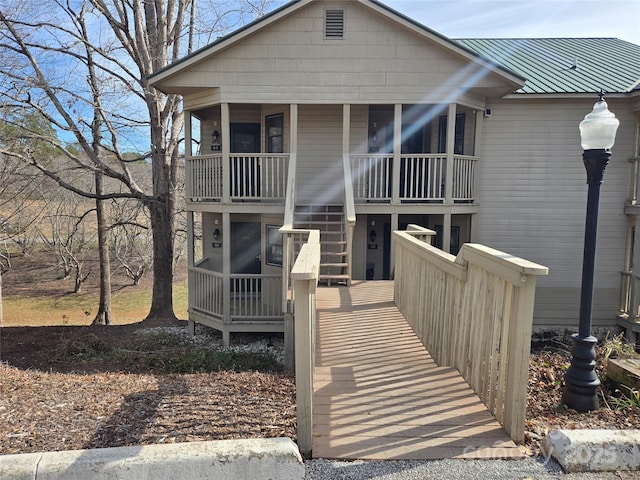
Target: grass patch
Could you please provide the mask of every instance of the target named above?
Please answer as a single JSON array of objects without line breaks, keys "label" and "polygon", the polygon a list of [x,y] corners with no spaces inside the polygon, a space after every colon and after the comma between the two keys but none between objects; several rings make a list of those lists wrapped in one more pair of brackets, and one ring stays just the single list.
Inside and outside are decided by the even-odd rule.
[{"label": "grass patch", "polygon": [[[3,307],[4,313],[3,326],[44,326],[67,325],[85,325],[90,324],[96,313],[99,300],[98,294],[69,294],[54,296],[27,296],[15,295],[3,297]],[[128,324],[141,321],[149,311],[151,300],[151,288],[140,290],[125,290],[113,293],[111,306],[115,324]],[[187,286],[186,281],[181,281],[174,284],[174,310],[178,318],[184,319],[188,318],[187,309]]]}]

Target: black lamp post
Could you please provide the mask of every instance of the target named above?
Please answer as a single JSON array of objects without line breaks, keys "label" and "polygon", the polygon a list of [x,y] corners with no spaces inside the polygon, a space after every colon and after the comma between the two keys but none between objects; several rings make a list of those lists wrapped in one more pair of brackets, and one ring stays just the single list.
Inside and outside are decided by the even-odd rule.
[{"label": "black lamp post", "polygon": [[562,400],[568,407],[580,412],[592,411],[598,408],[597,388],[600,382],[595,372],[595,346],[597,339],[591,335],[592,308],[598,213],[600,189],[605,168],[610,158],[619,122],[608,109],[601,90],[598,102],[594,106],[592,112],[588,114],[580,124],[581,144],[584,150],[583,159],[587,174],[588,193],[586,217],[579,324],[579,332],[572,335],[571,364],[565,375],[565,387]]}]

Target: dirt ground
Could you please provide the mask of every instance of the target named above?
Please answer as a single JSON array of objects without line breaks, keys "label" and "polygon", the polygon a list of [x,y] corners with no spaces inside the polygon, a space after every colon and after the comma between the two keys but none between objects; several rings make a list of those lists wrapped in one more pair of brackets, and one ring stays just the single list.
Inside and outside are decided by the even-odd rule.
[{"label": "dirt ground", "polygon": [[[127,345],[138,330],[162,326],[184,326],[184,322],[150,324],[144,323],[119,326],[61,327],[21,327],[0,329],[0,454],[175,442],[255,437],[296,436],[295,409],[295,385],[292,377],[282,373],[267,373],[224,371],[176,374],[163,373],[162,366],[134,365],[128,360],[105,362],[71,362],[55,354],[76,337],[91,335],[113,345]],[[569,354],[561,346],[532,352],[529,373],[525,452],[538,454],[540,441],[552,428],[591,428],[640,429],[640,407],[622,409],[606,408],[605,400],[611,403],[616,394],[608,385],[602,385],[602,409],[581,415],[561,406],[562,378]]]},{"label": "dirt ground", "polygon": [[[139,368],[127,361],[93,362],[73,362],[57,359],[56,352],[75,338],[94,336],[114,345],[128,345],[136,330],[167,325],[145,323],[119,326],[61,327],[21,327],[0,329],[0,454],[19,453],[224,439],[287,436],[295,439],[295,388],[293,379],[287,374],[227,371],[181,374],[164,374],[161,364],[155,368],[145,365]],[[184,322],[175,322],[171,324],[184,326]]]},{"label": "dirt ground", "polygon": [[[184,321],[175,321],[107,326],[0,327],[0,454],[5,454],[175,442],[256,437],[296,436],[295,403],[295,385],[292,377],[283,373],[262,373],[229,369],[191,373],[166,373],[166,356],[155,362],[147,361],[159,353],[152,350],[136,353],[137,362],[127,355],[127,349],[140,330],[162,327],[184,327]],[[602,409],[582,415],[561,406],[563,376],[569,357],[567,348],[562,345],[553,345],[532,352],[529,373],[525,452],[538,454],[540,441],[552,428],[593,428],[640,429],[640,410],[638,406],[622,409],[613,408],[620,396],[613,386],[602,385]],[[69,287],[55,280],[55,271],[39,269],[36,261],[8,274],[3,289],[5,295],[47,291],[52,295],[66,295]],[[92,348],[108,345],[120,348],[124,356],[94,361],[82,358],[82,350],[71,357],[64,352],[88,340],[95,343]],[[129,281],[116,271],[115,283],[124,289]],[[85,287],[89,291],[97,287],[90,283]],[[598,365],[602,373],[602,351]],[[144,289],[147,278],[139,288]]]}]

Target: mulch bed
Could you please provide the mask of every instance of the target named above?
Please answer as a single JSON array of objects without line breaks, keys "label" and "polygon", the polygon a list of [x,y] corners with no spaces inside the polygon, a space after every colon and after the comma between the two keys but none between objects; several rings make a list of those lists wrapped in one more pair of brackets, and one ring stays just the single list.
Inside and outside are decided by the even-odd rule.
[{"label": "mulch bed", "polygon": [[[204,373],[168,374],[156,369],[132,368],[130,363],[72,363],[56,359],[55,353],[61,343],[80,332],[93,335],[111,343],[129,341],[137,329],[154,326],[144,322],[140,324],[119,326],[0,328],[0,454],[5,454],[207,440],[259,437],[296,437],[295,388],[293,378],[287,374],[225,371]],[[528,395],[525,450],[531,454],[538,454],[540,440],[553,428],[587,428],[640,429],[640,409],[636,407],[623,410],[602,408],[596,412],[580,414],[561,407],[562,377],[569,358],[565,348],[536,350],[531,356]],[[610,401],[617,394],[605,384],[601,390]]]},{"label": "mulch bed", "polygon": [[158,370],[133,372],[130,363],[73,363],[52,360],[60,343],[79,332],[105,337],[112,343],[129,341],[136,328],[150,328],[149,323],[121,326],[0,328],[0,454],[6,454],[209,440],[269,437],[296,437],[295,402],[295,386],[292,376],[280,373],[220,371],[208,373],[168,374]]}]

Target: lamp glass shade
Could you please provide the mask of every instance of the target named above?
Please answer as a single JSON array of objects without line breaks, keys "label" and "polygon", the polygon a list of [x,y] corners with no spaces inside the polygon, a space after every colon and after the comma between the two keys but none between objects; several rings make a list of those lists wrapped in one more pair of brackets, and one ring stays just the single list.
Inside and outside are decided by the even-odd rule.
[{"label": "lamp glass shade", "polygon": [[603,99],[594,104],[593,111],[586,115],[584,119],[579,126],[581,138],[581,145],[584,150],[597,149],[611,149],[615,141],[616,132],[619,125],[619,121],[612,112],[609,111],[607,104]]}]

